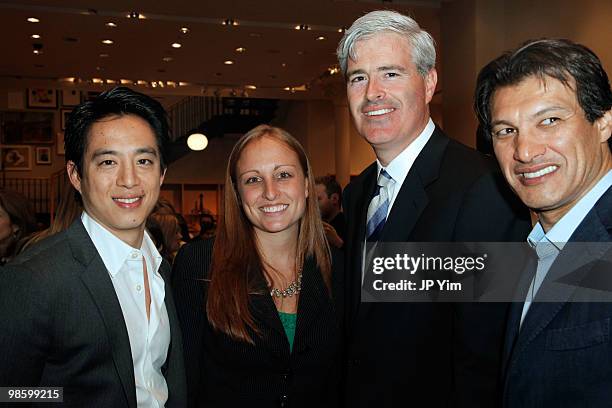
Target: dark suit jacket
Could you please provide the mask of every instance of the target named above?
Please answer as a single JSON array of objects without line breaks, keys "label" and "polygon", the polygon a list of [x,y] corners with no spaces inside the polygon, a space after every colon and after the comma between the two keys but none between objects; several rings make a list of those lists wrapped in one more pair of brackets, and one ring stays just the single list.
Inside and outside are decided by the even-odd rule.
[{"label": "dark suit jacket", "polygon": [[[402,407],[409,403],[430,407],[462,406],[473,407],[492,407],[498,405],[500,397],[499,377],[504,325],[507,309],[505,304],[391,303],[360,303],[361,265],[367,210],[377,180],[377,168],[374,162],[345,189],[344,209],[348,220],[346,249],[346,312],[348,345],[347,356],[347,407]],[[414,163],[399,191],[381,235],[383,242],[521,241],[526,238],[529,227],[528,214],[508,189],[494,162],[445,136],[437,127]]]},{"label": "dark suit jacket", "polygon": [[[0,385],[5,386],[53,386],[64,387],[64,405],[78,407],[137,407],[133,364],[128,334],[119,302],[106,268],[79,218],[65,231],[42,241],[0,271],[0,356]],[[170,287],[166,282],[165,301],[170,323],[171,341],[164,371],[169,391],[168,407],[183,407],[186,403],[186,392],[181,335]],[[165,261],[159,271],[167,282],[169,267]]]},{"label": "dark suit jacket", "polygon": [[[505,362],[504,407],[612,407],[612,342],[611,338],[612,303],[598,302],[581,302],[583,292],[589,288],[588,281],[609,282],[612,269],[612,187],[598,201],[575,231],[551,267],[526,316],[519,333],[518,326],[524,303],[517,303],[513,306],[505,344]],[[579,282],[579,284],[565,285],[555,292],[556,302],[537,303],[541,296],[552,290],[555,281],[564,282]],[[526,274],[520,285],[523,297],[533,275]],[[579,246],[581,242],[589,242],[589,246]]]},{"label": "dark suit jacket", "polygon": [[262,336],[253,335],[254,345],[236,341],[213,329],[207,320],[205,311],[208,270],[211,262],[212,239],[186,244],[176,257],[173,272],[173,285],[179,318],[183,330],[188,384],[189,406],[194,407],[337,407],[340,395],[340,329],[334,305],[313,260],[306,261],[303,270],[302,288],[299,299],[297,324],[292,354],[276,308],[261,276],[261,288],[264,295],[252,295],[251,309]]}]

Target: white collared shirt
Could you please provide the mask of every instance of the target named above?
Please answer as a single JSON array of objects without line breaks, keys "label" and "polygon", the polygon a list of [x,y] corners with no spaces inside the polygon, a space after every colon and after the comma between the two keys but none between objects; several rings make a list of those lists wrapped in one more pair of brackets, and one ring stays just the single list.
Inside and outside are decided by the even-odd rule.
[{"label": "white collared shirt", "polygon": [[435,129],[435,125],[430,117],[428,123],[420,134],[399,154],[389,163],[387,167],[383,167],[377,158],[377,175],[380,174],[380,170],[384,168],[394,181],[393,185],[388,189],[389,195],[389,205],[387,215],[389,215],[395,200],[407,175],[418,156],[431,137]]},{"label": "white collared shirt", "polygon": [[[167,383],[161,371],[166,359],[170,342],[170,330],[168,316],[164,301],[165,295],[164,281],[158,270],[163,260],[146,231],[140,248],[136,249],[124,242],[102,226],[84,211],[81,218],[85,228],[93,242],[106,267],[112,282],[120,304],[128,333],[134,369],[137,402],[139,407],[164,407],[168,397]],[[146,313],[143,259],[146,263],[151,299],[149,320]]]}]

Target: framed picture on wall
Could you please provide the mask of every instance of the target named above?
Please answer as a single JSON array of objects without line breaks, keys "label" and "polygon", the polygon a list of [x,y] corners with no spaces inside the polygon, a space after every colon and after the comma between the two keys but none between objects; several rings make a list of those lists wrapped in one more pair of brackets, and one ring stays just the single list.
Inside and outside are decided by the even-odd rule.
[{"label": "framed picture on wall", "polygon": [[0,145],[0,154],[3,170],[8,171],[24,171],[31,170],[31,147],[24,145]]},{"label": "framed picture on wall", "polygon": [[45,165],[50,165],[51,163],[51,148],[49,147],[36,147],[36,164]]},{"label": "framed picture on wall", "polygon": [[0,113],[0,143],[9,145],[30,144],[43,144],[47,143],[52,144],[54,141],[54,132],[55,112],[30,111],[20,112],[8,111],[4,111]]},{"label": "framed picture on wall", "polygon": [[27,95],[27,104],[28,108],[44,108],[53,109],[57,108],[57,94],[56,90],[52,89],[42,88],[29,88]]},{"label": "framed picture on wall", "polygon": [[60,123],[61,121],[61,130],[65,130],[68,119],[72,110],[70,109],[62,109],[61,112]]},{"label": "framed picture on wall", "polygon": [[65,155],[64,133],[65,132],[57,132],[56,137],[56,151],[57,155]]},{"label": "framed picture on wall", "polygon": [[61,91],[62,95],[62,106],[67,106],[72,107],[76,106],[80,104],[81,95],[79,90],[63,90]]}]

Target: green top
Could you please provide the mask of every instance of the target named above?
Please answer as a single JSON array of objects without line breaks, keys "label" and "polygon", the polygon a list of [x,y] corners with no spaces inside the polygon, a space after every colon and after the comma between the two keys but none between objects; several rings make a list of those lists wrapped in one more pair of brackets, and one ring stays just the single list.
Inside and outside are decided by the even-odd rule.
[{"label": "green top", "polygon": [[290,351],[292,351],[294,341],[295,333],[296,326],[297,314],[293,313],[286,313],[278,311],[279,316],[289,342],[290,347]]}]

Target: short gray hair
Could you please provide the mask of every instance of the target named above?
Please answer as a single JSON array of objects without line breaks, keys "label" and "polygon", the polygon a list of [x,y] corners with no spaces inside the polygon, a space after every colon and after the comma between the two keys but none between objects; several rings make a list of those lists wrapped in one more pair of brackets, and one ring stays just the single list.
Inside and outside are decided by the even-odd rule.
[{"label": "short gray hair", "polygon": [[339,44],[336,52],[341,70],[346,75],[348,62],[348,58],[356,59],[354,48],[356,42],[362,39],[366,39],[376,34],[388,32],[399,34],[407,40],[412,48],[412,59],[420,75],[424,77],[435,65],[436,56],[435,41],[429,33],[421,29],[417,22],[411,18],[391,10],[378,10],[369,13],[357,19],[345,33]]}]

